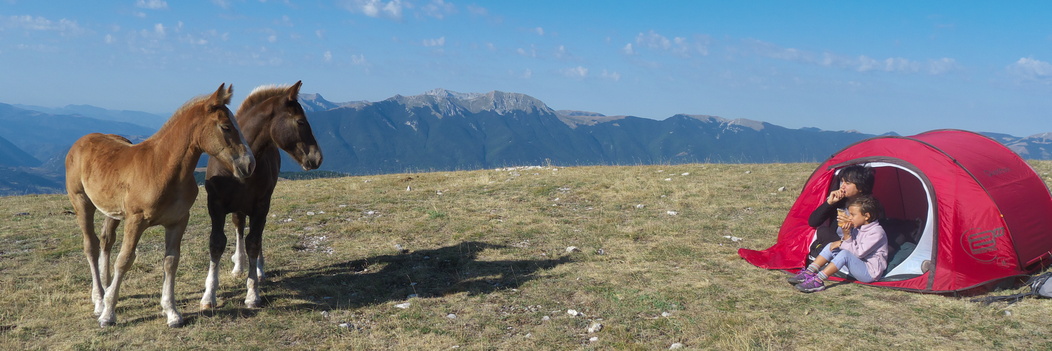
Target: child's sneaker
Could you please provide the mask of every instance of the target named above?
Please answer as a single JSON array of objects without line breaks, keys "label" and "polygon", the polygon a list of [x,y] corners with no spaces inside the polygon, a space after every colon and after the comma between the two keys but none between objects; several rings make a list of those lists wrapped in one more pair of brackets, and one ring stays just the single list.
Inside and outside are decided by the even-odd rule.
[{"label": "child's sneaker", "polygon": [[796,289],[802,292],[809,293],[814,292],[821,291],[825,289],[824,282],[815,276],[808,277],[802,282],[796,285]]},{"label": "child's sneaker", "polygon": [[787,278],[788,283],[795,285],[802,283],[809,277],[814,277],[817,273],[811,271],[807,269],[803,269],[798,273]]}]

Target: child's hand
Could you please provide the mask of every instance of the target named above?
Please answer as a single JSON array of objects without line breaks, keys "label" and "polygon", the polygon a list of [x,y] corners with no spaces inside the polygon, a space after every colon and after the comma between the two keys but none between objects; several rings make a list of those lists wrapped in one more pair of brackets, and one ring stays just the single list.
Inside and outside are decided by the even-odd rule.
[{"label": "child's hand", "polygon": [[852,227],[849,217],[842,209],[838,209],[837,220],[837,225],[841,228],[844,233],[848,233]]}]

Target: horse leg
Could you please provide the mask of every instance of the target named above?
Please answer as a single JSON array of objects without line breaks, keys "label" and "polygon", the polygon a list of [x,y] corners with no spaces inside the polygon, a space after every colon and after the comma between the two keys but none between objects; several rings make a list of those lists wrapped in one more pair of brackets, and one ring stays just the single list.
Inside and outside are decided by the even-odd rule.
[{"label": "horse leg", "polygon": [[121,221],[107,216],[104,221],[101,238],[101,251],[98,260],[101,283],[104,286],[109,285],[111,281],[111,265],[110,256],[115,243],[116,229],[120,222]]},{"label": "horse leg", "polygon": [[115,324],[115,308],[119,295],[119,289],[125,275],[130,269],[136,257],[135,251],[137,244],[141,237],[147,226],[146,222],[139,216],[127,218],[124,230],[124,236],[122,240],[122,245],[115,264],[114,276],[103,297],[103,307],[102,312],[98,320],[101,327],[105,327]]},{"label": "horse leg", "polygon": [[261,244],[262,232],[266,222],[266,216],[253,215],[250,219],[250,226],[248,234],[245,239],[245,245],[248,257],[248,278],[246,284],[246,306],[250,308],[258,308],[261,304],[261,299],[259,296],[259,284],[262,277],[262,267],[258,265],[261,260]]},{"label": "horse leg", "polygon": [[244,270],[244,265],[247,259],[245,248],[244,230],[245,228],[245,215],[241,213],[235,212],[231,214],[231,222],[234,228],[236,236],[235,250],[231,258],[234,264],[231,274],[234,276],[239,276]]},{"label": "horse leg", "polygon": [[181,327],[183,322],[182,317],[176,307],[176,303],[174,297],[174,290],[176,274],[180,260],[181,250],[181,242],[190,216],[188,215],[177,224],[165,227],[165,255],[163,261],[164,276],[161,301],[162,308],[167,317],[167,325],[170,327]]},{"label": "horse leg", "polygon": [[99,265],[100,257],[100,241],[95,231],[94,218],[96,208],[84,194],[70,195],[77,217],[78,224],[81,229],[83,237],[83,250],[88,261],[90,274],[92,279],[91,292],[91,298],[94,305],[94,315],[98,316],[102,315],[103,309],[103,295],[105,292],[104,284],[100,276],[100,269]]},{"label": "horse leg", "polygon": [[208,273],[205,284],[205,291],[200,303],[202,309],[210,309],[217,306],[216,293],[219,283],[219,266],[221,257],[227,244],[227,238],[224,229],[224,224],[226,215],[221,213],[222,211],[218,209],[214,209],[210,207],[209,212],[211,219],[212,227],[209,246],[210,256],[210,260]]}]

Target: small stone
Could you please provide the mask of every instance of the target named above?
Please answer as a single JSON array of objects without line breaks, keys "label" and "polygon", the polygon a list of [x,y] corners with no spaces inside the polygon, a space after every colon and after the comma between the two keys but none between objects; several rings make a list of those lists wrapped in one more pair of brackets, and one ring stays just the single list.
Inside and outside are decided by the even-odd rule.
[{"label": "small stone", "polygon": [[396,304],[394,307],[402,309],[406,309],[410,307],[411,305],[411,303],[410,302],[406,302],[404,303]]},{"label": "small stone", "polygon": [[672,181],[672,178],[665,178],[667,179],[663,179],[666,181]]},{"label": "small stone", "polygon": [[568,309],[567,312],[568,315],[576,317],[582,315],[582,313],[577,311],[573,309]]},{"label": "small stone", "polygon": [[745,171],[745,174],[750,174],[753,172],[749,171]]},{"label": "small stone", "polygon": [[669,210],[665,213],[667,213],[667,215],[674,216],[678,215],[678,213],[677,211]]},{"label": "small stone", "polygon": [[672,349],[681,349],[685,347],[685,345],[677,342],[678,343],[674,343],[669,347],[670,351]]},{"label": "small stone", "polygon": [[353,326],[349,323],[344,322],[339,324],[339,327],[344,328],[350,328]]},{"label": "small stone", "polygon": [[597,337],[591,337],[589,340],[589,342],[595,342],[599,340],[599,338]]},{"label": "small stone", "polygon": [[667,317],[666,318],[671,316],[672,314],[669,312],[665,311],[661,313],[662,318],[663,317]]},{"label": "small stone", "polygon": [[638,204],[634,206],[636,207],[634,208],[641,209],[645,208],[645,204]]},{"label": "small stone", "polygon": [[605,255],[605,250],[601,248],[599,249],[597,249],[596,252],[597,255]]},{"label": "small stone", "polygon": [[575,246],[568,246],[565,250],[567,253],[580,252],[580,249]]},{"label": "small stone", "polygon": [[1010,310],[1006,310],[1003,312],[1005,316],[1012,316],[1012,312]]},{"label": "small stone", "polygon": [[548,321],[550,320],[550,316],[543,316],[542,319],[542,321]]},{"label": "small stone", "polygon": [[406,191],[411,191],[411,189],[412,191],[411,186],[407,186]]},{"label": "small stone", "polygon": [[690,174],[689,172],[685,172],[680,175],[682,176],[689,176]]},{"label": "small stone", "polygon": [[456,319],[457,317],[457,315],[452,313],[448,314],[447,314],[446,318],[451,319]]},{"label": "small stone", "polygon": [[306,214],[309,216],[314,216],[316,213],[312,211],[308,211]]},{"label": "small stone", "polygon": [[322,311],[321,314],[324,318],[328,319],[329,317],[330,316],[328,311]]},{"label": "small stone", "polygon": [[778,190],[779,192],[783,192],[787,190],[787,188],[783,186],[781,187],[779,187]]},{"label": "small stone", "polygon": [[602,330],[603,329],[603,325],[598,322],[594,322],[588,327],[587,332],[590,334],[596,333]]}]

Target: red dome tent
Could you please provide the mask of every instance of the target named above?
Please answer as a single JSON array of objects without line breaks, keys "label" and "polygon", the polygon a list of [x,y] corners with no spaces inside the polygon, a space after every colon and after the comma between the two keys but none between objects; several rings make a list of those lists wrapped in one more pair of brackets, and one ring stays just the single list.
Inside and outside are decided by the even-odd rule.
[{"label": "red dome tent", "polygon": [[[838,152],[818,167],[808,180],[781,226],[776,243],[764,251],[740,249],[739,256],[762,269],[801,269],[816,231],[807,224],[808,215],[826,198],[830,190],[837,187],[835,173],[841,168],[855,164],[864,164],[875,169],[874,195],[884,204],[886,217],[917,224],[909,233],[896,233],[897,229],[888,229],[889,241],[903,243],[896,250],[883,279],[867,284],[899,289],[938,293],[963,291],[993,283],[1003,279],[1025,275],[1041,268],[1052,253],[1052,196],[1044,183],[1028,164],[1012,151],[996,141],[978,134],[956,130],[939,130],[908,137],[877,137],[858,142]],[[922,265],[928,260],[934,265]]]}]

